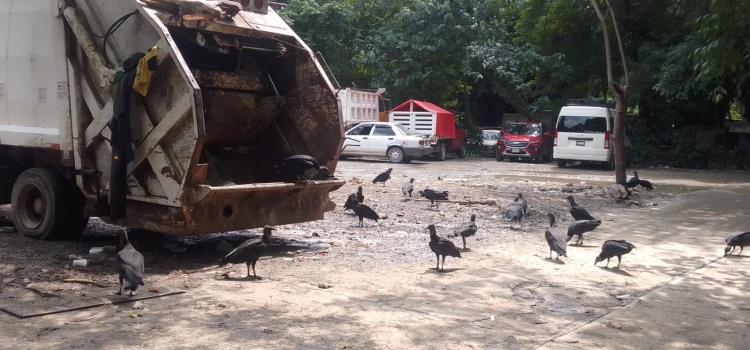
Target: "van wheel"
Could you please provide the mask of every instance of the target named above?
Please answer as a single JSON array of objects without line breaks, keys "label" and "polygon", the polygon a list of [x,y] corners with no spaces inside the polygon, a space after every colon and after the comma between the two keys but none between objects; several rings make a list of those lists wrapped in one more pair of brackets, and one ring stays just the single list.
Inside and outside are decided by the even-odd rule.
[{"label": "van wheel", "polygon": [[404,162],[406,158],[403,150],[399,147],[393,147],[388,150],[386,155],[390,162],[393,163],[399,163]]},{"label": "van wheel", "polygon": [[89,219],[84,216],[84,200],[78,189],[74,185],[66,183],[63,179],[51,170],[42,168],[31,168],[21,173],[13,186],[11,202],[12,208],[11,216],[18,232],[30,238],[46,240],[69,238],[79,235],[86,225]]},{"label": "van wheel", "polygon": [[447,148],[446,143],[442,142],[438,144],[438,149],[437,160],[441,161],[445,161],[447,158]]}]

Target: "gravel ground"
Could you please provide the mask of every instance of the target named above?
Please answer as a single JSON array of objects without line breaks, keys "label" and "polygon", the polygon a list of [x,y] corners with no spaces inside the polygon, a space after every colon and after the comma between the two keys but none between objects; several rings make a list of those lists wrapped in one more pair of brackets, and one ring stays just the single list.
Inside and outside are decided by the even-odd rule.
[{"label": "gravel ground", "polygon": [[[542,344],[537,334],[559,335],[630,303],[632,299],[703,263],[689,257],[687,265],[678,260],[714,247],[685,246],[652,252],[639,242],[655,239],[651,230],[665,234],[672,229],[660,217],[674,217],[674,223],[683,224],[690,214],[678,205],[707,191],[724,191],[747,203],[748,172],[708,172],[667,169],[639,169],[639,175],[656,183],[656,192],[636,192],[630,200],[617,202],[607,197],[604,187],[612,182],[611,172],[588,168],[558,168],[550,164],[504,163],[481,159],[392,165],[378,160],[340,161],[336,175],[348,183],[330,196],[337,206],[324,220],[280,227],[276,235],[305,242],[314,248],[283,258],[261,260],[256,269],[264,279],[255,283],[237,278],[245,273],[244,266],[214,267],[219,256],[238,243],[261,232],[251,230],[177,239],[145,233],[133,233],[134,245],[146,255],[147,290],[185,289],[186,295],[148,302],[150,311],[139,311],[135,319],[127,308],[114,307],[21,322],[0,314],[0,322],[10,325],[6,334],[0,333],[0,349],[17,341],[27,348],[129,348],[138,345],[148,348],[202,347],[220,345],[226,348],[523,348]],[[51,295],[82,298],[109,293],[117,287],[113,259],[85,268],[70,268],[70,255],[84,255],[91,246],[113,245],[116,228],[94,218],[80,242],[33,242],[14,233],[0,233],[0,303],[15,302],[14,295],[30,285]],[[582,248],[577,248],[562,265],[545,261],[548,252],[543,238],[548,212],[570,222],[565,197],[569,195],[605,223]],[[433,274],[434,258],[428,247],[427,225],[435,223],[441,236],[451,235],[453,227],[467,220],[476,213],[479,232],[466,243],[470,249],[461,260],[449,258],[446,262],[447,274]],[[638,256],[629,259],[633,273],[615,274],[591,266],[603,237],[636,239]],[[364,229],[356,227],[357,218],[340,207],[359,185],[364,186],[365,203],[387,218],[377,223],[366,221]],[[417,190],[428,188],[450,192],[451,202],[440,204],[440,210],[430,210],[427,200],[403,198],[400,184],[414,177]],[[519,192],[529,201],[529,218],[520,224],[511,224],[502,218],[502,211]],[[373,176],[392,166],[393,178],[384,186],[370,184]],[[99,332],[112,332],[118,323],[130,323],[127,332],[110,339],[97,339]],[[67,279],[94,281],[106,287],[97,288],[59,283]],[[723,222],[728,230],[748,214],[742,204],[738,213]],[[158,340],[153,340],[156,324],[166,325]],[[496,316],[499,323],[492,326],[481,323]],[[421,328],[430,326],[438,338]],[[234,277],[227,280],[221,275],[228,272]],[[473,200],[486,204],[465,204]],[[714,235],[725,234],[718,227]],[[465,327],[471,321],[478,327]]]}]

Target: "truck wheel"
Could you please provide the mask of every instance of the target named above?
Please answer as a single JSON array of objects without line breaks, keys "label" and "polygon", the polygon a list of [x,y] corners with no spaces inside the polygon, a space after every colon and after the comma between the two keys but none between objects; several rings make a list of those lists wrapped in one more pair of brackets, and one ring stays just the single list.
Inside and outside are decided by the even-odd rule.
[{"label": "truck wheel", "polygon": [[563,168],[567,167],[566,166],[566,161],[562,160],[558,160],[557,163],[558,167]]},{"label": "truck wheel", "polygon": [[393,147],[387,150],[387,157],[391,163],[399,163],[404,162],[406,158],[403,150],[399,147]]},{"label": "truck wheel", "polygon": [[19,233],[31,238],[46,240],[68,238],[80,234],[88,221],[83,214],[84,201],[80,193],[75,186],[66,184],[61,177],[49,169],[37,168],[31,168],[21,173],[13,186],[11,202],[12,206],[12,219]]},{"label": "truck wheel", "polygon": [[445,143],[443,142],[442,142],[438,144],[438,148],[437,159],[440,161],[445,161],[447,158],[447,147]]},{"label": "truck wheel", "polygon": [[460,158],[465,158],[467,154],[467,148],[465,144],[462,144],[462,145],[458,152],[457,153],[457,157]]}]

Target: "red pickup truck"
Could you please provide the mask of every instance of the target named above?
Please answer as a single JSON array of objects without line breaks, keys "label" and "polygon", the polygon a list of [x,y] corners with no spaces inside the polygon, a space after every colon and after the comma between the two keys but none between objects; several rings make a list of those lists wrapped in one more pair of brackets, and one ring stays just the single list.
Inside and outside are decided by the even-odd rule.
[{"label": "red pickup truck", "polygon": [[504,129],[501,139],[497,143],[496,154],[496,158],[499,162],[505,159],[528,159],[534,162],[546,162],[551,160],[554,141],[554,137],[551,131],[547,125],[538,121],[518,121],[508,124]]}]

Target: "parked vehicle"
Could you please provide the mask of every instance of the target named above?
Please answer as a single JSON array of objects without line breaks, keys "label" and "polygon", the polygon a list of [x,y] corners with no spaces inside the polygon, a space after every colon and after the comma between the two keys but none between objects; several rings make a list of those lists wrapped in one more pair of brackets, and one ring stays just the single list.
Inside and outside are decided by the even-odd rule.
[{"label": "parked vehicle", "polygon": [[[336,179],[305,182],[281,182],[273,175],[276,163],[294,154],[310,155],[334,172],[343,135],[334,89],[309,48],[269,6],[267,0],[253,1],[238,16],[247,20],[215,20],[210,17],[217,10],[183,15],[183,3],[186,11],[213,4],[149,1],[150,7],[139,1],[82,0],[0,0],[0,65],[7,74],[0,74],[0,199],[12,205],[12,217],[19,232],[32,238],[47,239],[75,236],[81,232],[90,216],[99,216],[111,221],[115,200],[125,212],[116,222],[135,228],[176,235],[191,235],[317,220],[334,207],[327,193],[344,185]],[[151,58],[142,68],[138,86],[143,90],[147,72],[152,73],[145,96],[117,98],[126,92],[136,94],[131,85],[116,85],[113,69],[127,59],[132,74],[139,57],[134,54],[148,50]],[[113,105],[118,105],[116,121],[113,117]],[[103,40],[95,33],[108,33]],[[112,153],[119,146],[123,153]]]},{"label": "parked vehicle", "polygon": [[499,161],[506,159],[527,159],[536,162],[542,162],[551,160],[553,141],[553,137],[552,133],[547,125],[538,121],[517,121],[509,124],[505,127],[501,138],[497,143],[496,159]]},{"label": "parked vehicle", "polygon": [[398,123],[411,132],[417,135],[425,135],[429,137],[429,142],[433,149],[434,155],[438,160],[446,160],[449,152],[454,152],[460,159],[466,156],[466,134],[465,130],[457,127],[455,117],[453,113],[429,102],[413,100],[408,100],[391,110],[389,114],[389,121],[392,123]]},{"label": "parked vehicle", "polygon": [[371,122],[357,125],[346,132],[344,145],[341,156],[374,156],[381,157],[385,156],[389,161],[395,163],[408,162],[413,159],[423,157],[432,153],[432,148],[429,144],[428,138],[423,135],[415,135],[401,125],[396,123]]},{"label": "parked vehicle", "polygon": [[593,101],[575,100],[562,107],[558,117],[555,132],[553,157],[561,168],[573,161],[577,161],[603,163],[613,167],[613,148],[611,144],[611,138],[614,122],[614,109],[604,103]]},{"label": "parked vehicle", "polygon": [[347,88],[338,91],[337,96],[342,117],[344,124],[347,129],[360,123],[367,122],[374,122],[379,121],[380,107],[380,96],[386,91],[383,88],[372,91],[359,89]]},{"label": "parked vehicle", "polygon": [[502,131],[499,129],[483,129],[482,134],[482,147],[480,151],[481,154],[487,156],[495,156],[496,152],[497,144],[501,137]]}]

